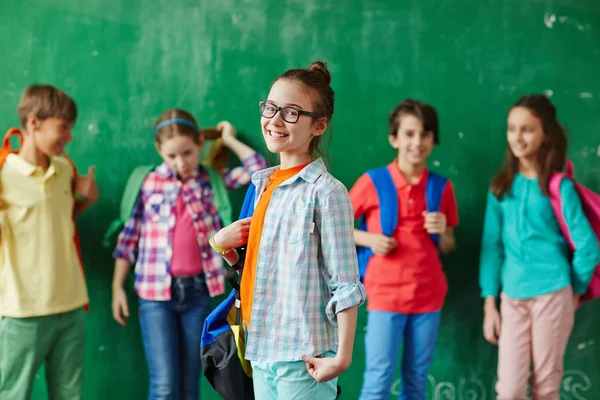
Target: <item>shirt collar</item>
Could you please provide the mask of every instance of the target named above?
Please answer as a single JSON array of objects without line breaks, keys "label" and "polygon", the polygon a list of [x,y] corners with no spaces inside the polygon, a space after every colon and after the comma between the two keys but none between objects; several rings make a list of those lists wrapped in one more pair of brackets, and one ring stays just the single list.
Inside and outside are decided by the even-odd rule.
[{"label": "shirt collar", "polygon": [[45,171],[39,166],[30,163],[17,154],[12,153],[7,156],[7,160],[12,164],[16,170],[24,176],[31,176],[39,171],[43,175],[47,177],[51,176],[55,174],[58,175],[58,168],[56,168],[54,159],[51,156],[49,159],[49,168]]},{"label": "shirt collar", "polygon": [[[177,179],[177,175],[174,170],[173,170],[168,166],[166,162],[162,162],[156,169],[156,171],[162,179]],[[202,167],[199,165],[198,167],[194,169],[191,176],[185,179],[192,179],[197,178],[199,174]]]},{"label": "shirt collar", "polygon": [[393,159],[395,160],[387,166],[389,170],[395,185],[397,189],[403,189],[410,186],[415,186],[419,188],[425,189],[428,177],[428,170],[426,167],[420,174],[418,182],[414,184],[407,180],[403,173],[400,170],[398,164],[397,159]]},{"label": "shirt collar", "polygon": [[[310,163],[297,174],[285,182],[281,184],[281,186],[290,184],[299,178],[309,183],[315,183],[320,176],[328,170],[322,158],[318,158]],[[252,181],[255,186],[258,186],[262,180],[268,179],[280,166],[276,166],[255,172],[252,177]]]}]

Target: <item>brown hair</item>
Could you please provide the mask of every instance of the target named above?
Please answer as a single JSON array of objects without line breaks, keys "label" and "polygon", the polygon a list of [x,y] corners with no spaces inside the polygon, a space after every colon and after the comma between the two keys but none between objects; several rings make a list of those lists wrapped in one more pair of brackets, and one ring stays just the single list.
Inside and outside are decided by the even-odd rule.
[{"label": "brown hair", "polygon": [[435,144],[439,144],[439,125],[437,112],[433,106],[418,100],[410,99],[405,99],[390,112],[389,119],[389,135],[396,138],[400,125],[401,117],[405,115],[411,115],[417,118],[421,121],[426,132],[432,132]]},{"label": "brown hair", "polygon": [[163,126],[155,133],[155,143],[159,146],[166,140],[178,136],[186,136],[193,140],[198,146],[201,142],[201,137],[198,124],[195,118],[187,111],[180,109],[170,109],[165,111],[164,111],[156,122],[153,128],[154,129],[163,122],[172,119],[182,119],[194,125],[196,128],[183,123],[174,123]]},{"label": "brown hair", "polygon": [[[308,69],[290,69],[279,76],[275,81],[282,79],[298,82],[309,94],[312,99],[314,110],[311,110],[319,115],[319,118],[326,118],[328,127],[331,131],[330,123],[334,112],[334,100],[335,94],[330,85],[331,80],[331,76],[325,63],[321,61],[314,61]],[[321,150],[319,146],[323,135],[313,138],[309,146],[309,153],[315,157],[322,156],[326,157],[326,153]],[[328,142],[328,147],[332,137],[332,133]]]},{"label": "brown hair", "polygon": [[[509,111],[517,107],[527,108],[533,115],[540,119],[545,138],[536,155],[536,164],[538,176],[538,183],[542,192],[548,197],[549,193],[548,185],[552,174],[561,170],[565,163],[567,144],[567,140],[564,129],[557,120],[556,109],[547,97],[541,94],[524,95],[513,105]],[[504,164],[502,168],[492,181],[491,190],[498,199],[502,198],[511,188],[515,176],[519,169],[519,162],[507,145]]]},{"label": "brown hair", "polygon": [[36,115],[39,119],[44,120],[48,118],[59,118],[64,120],[69,123],[75,123],[77,116],[77,110],[76,105],[72,98],[60,89],[50,85],[45,85],[33,84],[26,88],[22,96],[18,106],[18,113],[22,126],[26,128],[27,119],[30,114]]}]

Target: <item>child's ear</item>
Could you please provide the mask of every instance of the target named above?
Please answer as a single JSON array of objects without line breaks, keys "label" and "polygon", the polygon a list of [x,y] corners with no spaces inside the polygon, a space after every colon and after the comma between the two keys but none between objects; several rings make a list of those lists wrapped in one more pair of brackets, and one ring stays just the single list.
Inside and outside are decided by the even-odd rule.
[{"label": "child's ear", "polygon": [[328,125],[327,122],[327,118],[323,117],[324,118],[315,119],[313,125],[313,136],[320,136],[324,134],[326,130]]},{"label": "child's ear", "polygon": [[30,113],[27,117],[26,121],[25,128],[26,133],[35,131],[39,129],[41,125],[41,122],[37,115],[33,113]]},{"label": "child's ear", "polygon": [[397,149],[398,149],[398,143],[397,145],[398,137],[399,136],[388,135],[388,139],[390,144],[392,148]]}]

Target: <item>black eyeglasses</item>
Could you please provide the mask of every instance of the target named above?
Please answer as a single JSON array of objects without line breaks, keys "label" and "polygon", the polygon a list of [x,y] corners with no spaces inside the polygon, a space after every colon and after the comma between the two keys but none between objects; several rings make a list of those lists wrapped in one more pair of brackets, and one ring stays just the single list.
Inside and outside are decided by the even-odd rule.
[{"label": "black eyeglasses", "polygon": [[309,116],[313,118],[318,118],[321,116],[319,114],[312,112],[305,111],[294,107],[289,106],[283,107],[279,107],[272,103],[263,101],[259,103],[260,105],[260,112],[262,116],[269,119],[274,117],[277,113],[277,112],[281,111],[281,117],[285,122],[292,123],[296,123],[299,119],[301,115],[305,115]]}]

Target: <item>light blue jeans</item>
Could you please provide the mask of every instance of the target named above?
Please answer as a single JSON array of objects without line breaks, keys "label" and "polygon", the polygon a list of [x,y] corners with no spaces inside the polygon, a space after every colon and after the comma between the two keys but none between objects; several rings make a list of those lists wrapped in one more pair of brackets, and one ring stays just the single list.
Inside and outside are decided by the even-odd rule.
[{"label": "light blue jeans", "polygon": [[372,311],[368,313],[367,333],[365,337],[366,361],[366,367],[360,400],[388,400],[395,371],[397,367],[399,354],[402,343],[404,340],[404,353],[402,358],[401,377],[402,389],[399,400],[424,400],[426,396],[428,371],[434,356],[440,318],[440,311],[435,312],[416,314],[405,314],[376,311]]},{"label": "light blue jeans", "polygon": [[[256,363],[252,362],[253,374],[253,380],[255,399],[260,400],[334,400],[337,395],[337,378],[327,382],[319,383],[307,372],[305,361],[296,361],[294,362],[274,362]],[[330,351],[325,353],[322,357],[334,357],[335,353]]]}]

